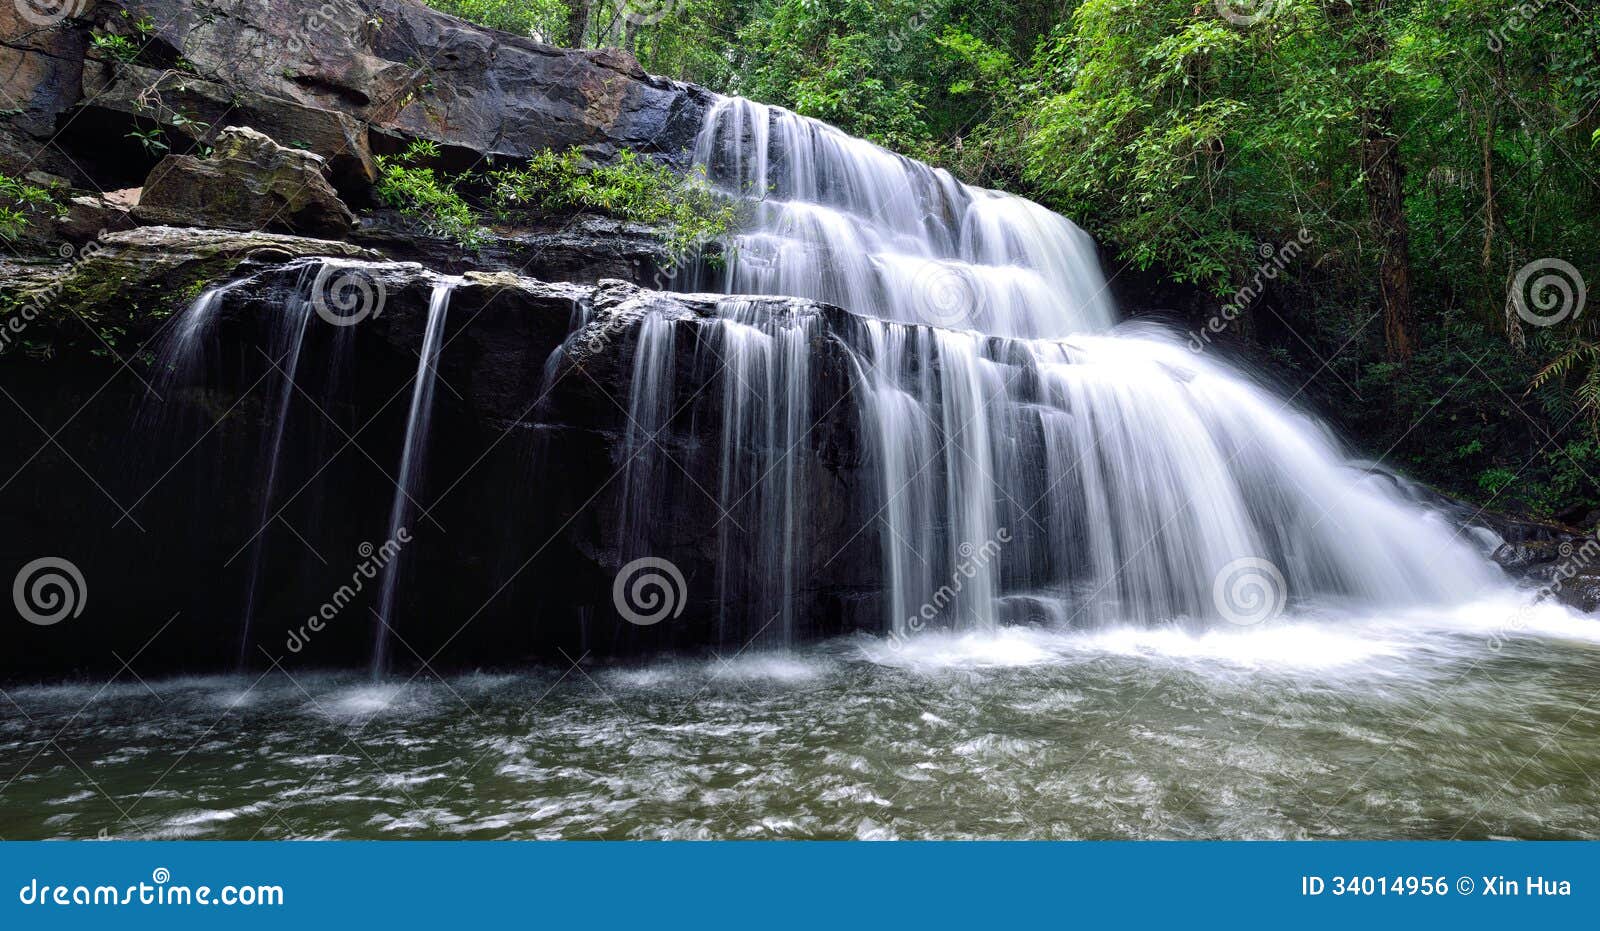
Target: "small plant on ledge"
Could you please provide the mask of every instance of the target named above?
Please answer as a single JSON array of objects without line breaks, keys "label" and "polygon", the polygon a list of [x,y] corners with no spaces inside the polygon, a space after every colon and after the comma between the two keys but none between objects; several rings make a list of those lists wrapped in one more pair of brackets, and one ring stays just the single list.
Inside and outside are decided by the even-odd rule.
[{"label": "small plant on ledge", "polygon": [[0,240],[9,243],[22,237],[33,220],[42,217],[58,217],[64,215],[65,207],[57,201],[56,194],[46,188],[0,172]]},{"label": "small plant on ledge", "polygon": [[628,221],[665,228],[667,250],[675,257],[683,256],[706,242],[729,237],[740,217],[739,205],[718,193],[708,184],[701,168],[686,177],[625,150],[610,164],[590,164],[575,147],[562,152],[545,151],[530,159],[526,166],[490,172],[491,198],[496,214],[504,220],[519,212],[553,213],[590,210]]},{"label": "small plant on ledge", "polygon": [[380,176],[375,190],[380,200],[399,211],[401,215],[423,227],[428,233],[453,240],[470,249],[480,249],[489,236],[479,223],[477,214],[451,181],[442,178],[426,163],[439,157],[435,143],[417,140],[398,156],[381,156],[377,159]]}]

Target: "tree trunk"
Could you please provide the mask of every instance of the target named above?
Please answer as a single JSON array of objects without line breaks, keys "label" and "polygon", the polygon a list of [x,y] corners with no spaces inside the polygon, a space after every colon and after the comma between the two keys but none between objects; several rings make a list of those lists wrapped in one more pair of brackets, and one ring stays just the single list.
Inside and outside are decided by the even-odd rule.
[{"label": "tree trunk", "polygon": [[[1408,363],[1416,348],[1415,322],[1411,296],[1409,240],[1404,201],[1403,168],[1400,160],[1399,143],[1394,131],[1394,108],[1385,100],[1372,99],[1382,94],[1381,88],[1368,88],[1368,105],[1362,110],[1362,165],[1366,180],[1370,217],[1381,253],[1379,279],[1387,358],[1393,362]],[[1370,31],[1367,52],[1369,62],[1377,62],[1388,56],[1388,45],[1383,32],[1382,17],[1389,7],[1389,0],[1366,0]]]},{"label": "tree trunk", "polygon": [[590,7],[593,0],[571,0],[570,11],[566,40],[567,47],[580,48],[584,47],[585,35],[588,29],[590,20]]},{"label": "tree trunk", "polygon": [[1482,261],[1482,268],[1486,273],[1491,270],[1493,263],[1493,251],[1494,233],[1497,220],[1497,211],[1493,169],[1493,152],[1495,129],[1495,115],[1491,109],[1487,117],[1482,146],[1482,181],[1484,200],[1484,215]]},{"label": "tree trunk", "polygon": [[1390,361],[1408,362],[1415,351],[1415,327],[1410,288],[1408,230],[1404,207],[1403,172],[1399,161],[1398,142],[1392,131],[1392,110],[1383,106],[1366,114],[1363,143],[1363,160],[1371,217],[1381,253],[1379,279],[1387,355]]}]

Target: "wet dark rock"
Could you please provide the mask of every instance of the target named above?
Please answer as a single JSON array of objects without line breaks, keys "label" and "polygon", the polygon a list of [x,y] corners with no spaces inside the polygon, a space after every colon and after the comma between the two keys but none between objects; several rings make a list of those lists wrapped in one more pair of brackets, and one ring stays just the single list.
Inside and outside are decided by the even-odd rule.
[{"label": "wet dark rock", "polygon": [[1559,544],[1555,541],[1524,541],[1522,542],[1507,542],[1496,549],[1492,555],[1493,560],[1503,568],[1513,572],[1530,571],[1538,567],[1552,563],[1560,559]]},{"label": "wet dark rock", "polygon": [[1582,612],[1593,614],[1600,612],[1600,573],[1587,572],[1563,581],[1555,591],[1555,595],[1560,602]]},{"label": "wet dark rock", "polygon": [[265,258],[275,260],[312,255],[375,259],[380,255],[347,243],[258,232],[152,226],[100,236],[78,249],[64,251],[61,260],[0,268],[0,285],[17,304],[38,302],[52,309],[52,317],[115,321],[136,334],[158,327],[209,284],[228,281],[242,269]]},{"label": "wet dark rock", "polygon": [[1557,523],[1507,515],[1484,515],[1484,520],[1508,540],[1493,553],[1494,561],[1514,576],[1538,584],[1542,593],[1582,612],[1593,613],[1600,609],[1600,540]]},{"label": "wet dark rock", "polygon": [[665,245],[665,231],[655,227],[594,215],[558,216],[522,219],[517,227],[491,227],[485,245],[472,251],[452,241],[427,234],[391,210],[378,210],[364,214],[361,228],[349,236],[350,241],[377,250],[394,260],[420,262],[437,271],[454,274],[485,268],[505,269],[542,280],[594,284],[605,278],[622,279],[670,291],[693,276],[689,265],[675,267]]},{"label": "wet dark rock", "polygon": [[[153,228],[115,235],[91,274],[69,266],[30,272],[32,286],[71,288],[94,308],[89,282],[115,276],[127,293],[165,293],[163,306],[141,297],[127,339],[154,357],[121,369],[83,345],[46,363],[23,362],[0,371],[0,384],[51,431],[89,472],[81,472],[14,408],[0,423],[22,439],[0,460],[17,493],[0,496],[0,518],[12,525],[42,525],[38,535],[0,540],[0,564],[19,566],[47,550],[73,560],[91,581],[95,599],[68,639],[47,628],[19,630],[0,675],[111,664],[111,649],[128,656],[175,618],[141,657],[140,670],[226,668],[237,660],[240,604],[262,509],[262,438],[283,391],[278,337],[299,318],[306,326],[273,509],[284,509],[267,533],[264,593],[249,652],[311,663],[360,664],[372,644],[364,601],[297,656],[285,656],[285,634],[348,580],[362,543],[382,543],[429,300],[441,276],[413,262],[348,262],[349,245],[293,237]],[[724,381],[715,359],[718,296],[665,294],[610,280],[587,286],[472,272],[458,282],[448,308],[420,516],[412,528],[397,628],[405,642],[441,667],[517,661],[538,656],[624,654],[745,642],[766,621],[735,600],[725,621],[718,604],[723,522],[716,501]],[[811,402],[820,419],[793,454],[806,465],[798,488],[811,514],[797,579],[803,637],[881,627],[876,533],[860,533],[861,496],[875,486],[866,466],[844,347],[836,335],[849,315],[810,301],[766,297],[757,304],[766,313],[818,318]],[[612,586],[628,556],[617,545],[628,508],[630,400],[639,321],[651,309],[673,320],[671,418],[644,453],[657,456],[640,546],[678,566],[686,578],[685,611],[675,623],[641,628],[618,616]],[[167,384],[161,348],[200,268],[203,281],[237,281],[220,298],[189,380]],[[342,274],[380,297],[374,311],[354,326],[336,326],[295,302],[318,288],[337,288]],[[71,503],[33,514],[46,500]]]}]

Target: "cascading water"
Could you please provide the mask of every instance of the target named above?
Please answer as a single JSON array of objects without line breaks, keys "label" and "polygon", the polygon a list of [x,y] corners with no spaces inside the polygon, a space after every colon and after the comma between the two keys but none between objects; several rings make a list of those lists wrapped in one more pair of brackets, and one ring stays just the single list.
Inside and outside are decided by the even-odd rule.
[{"label": "cascading water", "polygon": [[[770,645],[793,646],[798,555],[804,545],[805,517],[799,489],[804,460],[794,455],[809,424],[809,342],[816,329],[816,318],[797,314],[782,319],[746,300],[729,300],[719,306],[717,362],[725,368],[721,409],[723,419],[718,505],[724,516],[719,524],[718,569],[723,616],[718,619],[721,636],[726,639],[736,623],[727,614],[731,602],[753,607],[760,641]],[[743,542],[752,540],[754,552],[740,552]]]},{"label": "cascading water", "polygon": [[[816,315],[789,307],[779,310],[760,301],[732,298],[721,301],[695,350],[697,366],[716,371],[721,387],[716,414],[720,421],[715,483],[696,490],[716,502],[718,638],[785,648],[795,643],[799,566],[807,532],[802,488],[806,478],[804,454],[796,455],[810,426],[811,341],[822,329]],[[651,521],[670,520],[675,508],[686,505],[666,497],[683,465],[662,447],[658,438],[675,414],[675,354],[689,348],[678,343],[673,323],[660,311],[643,316],[636,338],[624,448],[627,465],[622,494],[620,553],[624,562],[653,555],[647,543]]]},{"label": "cascading water", "polygon": [[[813,120],[741,99],[723,99],[707,115],[694,156],[713,183],[732,196],[753,198],[751,223],[729,248],[725,286],[729,293],[793,295],[839,304],[862,318],[850,342],[862,430],[872,443],[880,492],[861,518],[879,528],[890,629],[920,629],[926,622],[972,630],[1034,608],[1076,626],[1108,619],[1147,621],[1228,616],[1224,595],[1312,602],[1342,600],[1385,605],[1458,600],[1494,582],[1497,573],[1445,523],[1344,462],[1338,444],[1325,429],[1222,364],[1187,351],[1151,330],[1108,335],[1116,316],[1089,237],[1069,221],[1021,198],[974,188]],[[784,400],[744,376],[749,360],[730,335],[726,406],[732,424],[759,410],[770,423]],[[666,404],[660,377],[673,340],[669,324],[647,321],[635,370],[634,406]],[[788,502],[757,515],[761,559],[777,566],[806,515],[790,489]],[[806,341],[787,349],[790,372],[804,373]],[[743,438],[724,435],[725,454]]]},{"label": "cascading water", "polygon": [[[295,380],[306,333],[313,311],[309,293],[313,265],[303,270],[295,292],[271,333],[266,352],[278,375],[278,394],[273,416],[263,442],[260,459],[264,470],[260,483],[260,505],[256,533],[250,545],[250,567],[240,634],[240,664],[247,663],[251,630],[259,605],[259,591],[268,557],[266,543],[270,536],[268,529],[274,518],[273,506],[290,408],[297,388]],[[203,317],[194,326],[204,325]]]},{"label": "cascading water", "polygon": [[136,420],[139,443],[135,455],[140,458],[140,469],[154,468],[158,483],[168,463],[150,459],[152,452],[185,431],[171,411],[181,406],[171,403],[172,395],[186,387],[204,382],[209,358],[207,339],[216,312],[231,285],[223,285],[205,290],[172,320],[157,344],[146,395],[141,404]]},{"label": "cascading water", "polygon": [[[395,541],[407,527],[415,506],[415,494],[419,491],[424,468],[437,374],[436,366],[443,347],[443,338],[451,293],[460,279],[444,279],[435,283],[430,298],[424,338],[416,371],[395,497],[391,508],[386,541]],[[396,596],[403,567],[402,558],[396,557],[386,565],[379,589],[371,668],[374,677],[382,676],[387,669],[391,626],[395,621]]]}]

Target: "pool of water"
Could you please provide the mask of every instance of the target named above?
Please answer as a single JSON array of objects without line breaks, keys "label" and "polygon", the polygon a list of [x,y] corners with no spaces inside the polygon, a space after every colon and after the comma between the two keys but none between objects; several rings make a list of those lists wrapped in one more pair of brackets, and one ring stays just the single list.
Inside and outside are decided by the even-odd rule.
[{"label": "pool of water", "polygon": [[838,640],[791,653],[599,664],[373,682],[356,673],[296,671],[231,676],[7,686],[0,701],[0,838],[1600,838],[1600,623],[1548,605],[1527,610],[1510,598],[1460,609],[1369,617],[1302,618],[1225,632],[1113,627],[1086,633],[1015,627],[984,635]]}]

